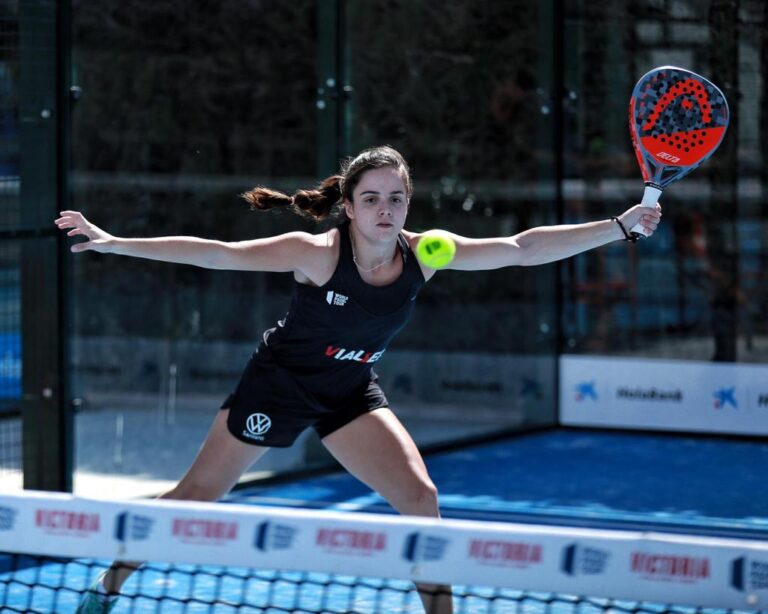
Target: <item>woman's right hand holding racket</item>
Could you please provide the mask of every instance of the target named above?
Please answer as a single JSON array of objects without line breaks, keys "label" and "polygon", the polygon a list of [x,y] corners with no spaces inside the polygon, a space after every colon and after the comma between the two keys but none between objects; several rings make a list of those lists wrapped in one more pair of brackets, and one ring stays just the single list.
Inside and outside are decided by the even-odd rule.
[{"label": "woman's right hand holding racket", "polygon": [[60,211],[60,218],[56,219],[55,223],[60,230],[72,229],[66,235],[71,237],[81,235],[86,237],[89,241],[73,244],[70,248],[72,252],[80,252],[90,250],[102,253],[109,253],[115,237],[104,231],[90,222],[78,211]]},{"label": "woman's right hand holding racket", "polygon": [[662,214],[661,205],[657,202],[654,207],[641,204],[637,204],[626,211],[618,217],[624,228],[640,233],[644,237],[650,237],[657,228],[661,221]]}]

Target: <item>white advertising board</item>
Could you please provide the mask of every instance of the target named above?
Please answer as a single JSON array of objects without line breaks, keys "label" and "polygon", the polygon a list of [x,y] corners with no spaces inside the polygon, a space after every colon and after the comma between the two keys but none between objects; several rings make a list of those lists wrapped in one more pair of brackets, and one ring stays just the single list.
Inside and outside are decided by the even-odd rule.
[{"label": "white advertising board", "polygon": [[[618,531],[396,516],[175,501],[109,501],[27,491],[22,494],[0,494],[0,551],[53,556],[169,562],[219,566],[228,565],[263,570],[276,569],[479,586],[682,605],[738,609],[763,607],[768,601],[768,545],[765,541],[676,535],[650,532]],[[19,580],[2,598],[17,599],[26,586]],[[192,590],[202,590],[194,581]]]},{"label": "white advertising board", "polygon": [[559,396],[561,424],[568,426],[593,426],[753,435],[768,435],[768,365],[711,363],[703,362],[572,355],[565,355],[560,358]]}]

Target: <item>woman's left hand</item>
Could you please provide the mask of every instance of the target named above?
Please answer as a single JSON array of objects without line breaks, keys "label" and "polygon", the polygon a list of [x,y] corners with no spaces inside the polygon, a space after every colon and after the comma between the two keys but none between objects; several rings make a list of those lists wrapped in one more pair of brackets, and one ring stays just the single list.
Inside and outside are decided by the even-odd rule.
[{"label": "woman's left hand", "polygon": [[645,230],[645,236],[651,236],[658,226],[662,218],[661,207],[658,203],[652,208],[637,204],[619,216],[620,221],[629,232],[638,222]]}]

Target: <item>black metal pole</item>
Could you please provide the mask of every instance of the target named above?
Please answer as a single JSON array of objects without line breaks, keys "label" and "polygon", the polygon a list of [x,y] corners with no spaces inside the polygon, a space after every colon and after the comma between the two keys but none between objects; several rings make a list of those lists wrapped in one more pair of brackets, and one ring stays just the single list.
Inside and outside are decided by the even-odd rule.
[{"label": "black metal pole", "polygon": [[[565,15],[562,0],[553,0],[553,26],[555,30],[553,38],[552,58],[553,64],[553,80],[555,91],[553,110],[553,133],[556,221],[560,224],[564,223],[565,209],[563,190],[564,170],[564,110],[566,86],[565,82],[564,59]],[[555,333],[555,381],[559,392],[555,396],[555,410],[556,422],[560,424],[560,402],[559,397],[560,375],[560,358],[564,351],[564,338],[563,313],[564,309],[563,268],[568,263],[561,261],[556,268],[555,277],[555,319],[554,323]]]},{"label": "black metal pole", "polygon": [[[57,490],[72,492],[74,467],[74,411],[69,364],[71,296],[67,289],[71,287],[69,281],[70,263],[69,252],[65,235],[57,232],[58,246],[57,270],[58,286],[58,321],[57,326],[59,337],[57,361],[60,421],[59,446],[60,483]],[[56,189],[58,210],[69,209],[71,200],[70,186],[71,138],[71,109],[74,92],[71,81],[71,0],[59,0],[57,16],[58,41],[57,48],[57,164],[58,168]]]}]

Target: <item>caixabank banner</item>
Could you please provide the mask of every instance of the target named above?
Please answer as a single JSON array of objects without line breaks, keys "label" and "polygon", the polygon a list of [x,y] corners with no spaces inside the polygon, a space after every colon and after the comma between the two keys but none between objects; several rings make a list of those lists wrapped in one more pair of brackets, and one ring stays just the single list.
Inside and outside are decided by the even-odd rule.
[{"label": "caixabank banner", "polygon": [[563,355],[560,360],[559,394],[561,423],[570,426],[591,426],[758,435],[768,435],[768,365],[742,364],[725,364],[689,361],[643,359],[612,357]]}]

